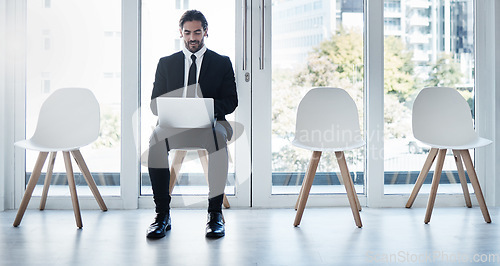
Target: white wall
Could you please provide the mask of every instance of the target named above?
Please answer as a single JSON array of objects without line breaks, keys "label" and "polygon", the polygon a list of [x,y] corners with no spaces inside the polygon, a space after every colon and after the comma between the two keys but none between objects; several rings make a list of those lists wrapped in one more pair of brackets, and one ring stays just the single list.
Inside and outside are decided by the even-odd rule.
[{"label": "white wall", "polygon": [[498,191],[496,188],[498,182],[495,177],[495,174],[498,170],[495,163],[495,147],[496,143],[495,138],[495,112],[496,108],[494,100],[497,94],[495,90],[495,62],[494,58],[495,44],[495,24],[494,1],[476,1],[476,17],[482,19],[477,19],[475,31],[475,60],[475,85],[476,107],[475,122],[476,130],[480,136],[488,139],[492,139],[494,144],[479,148],[475,150],[475,166],[483,193],[489,206],[494,205],[498,196]]},{"label": "white wall", "polygon": [[[495,41],[495,48],[494,52],[495,64],[495,90],[495,97],[494,101],[495,105],[495,141],[494,146],[496,158],[500,157],[500,4],[498,1],[494,1],[495,3],[494,14],[496,14],[494,23]],[[496,194],[495,203],[496,206],[500,206],[500,190],[499,167],[497,167],[497,171],[495,173],[495,178],[496,182],[495,187]],[[495,161],[494,163],[496,166],[498,162]]]},{"label": "white wall", "polygon": [[5,208],[5,191],[6,187],[5,180],[5,138],[4,134],[5,124],[5,83],[5,50],[6,52],[5,43],[6,38],[5,34],[6,14],[5,0],[0,0],[0,66],[0,130],[0,195],[0,211],[3,211]]},{"label": "white wall", "polygon": [[[14,145],[14,126],[15,116],[14,107],[15,87],[16,73],[19,77],[19,71],[16,71],[16,65],[22,65],[22,61],[16,62],[19,52],[23,50],[24,45],[17,42],[17,34],[21,36],[23,32],[19,32],[18,23],[15,19],[15,10],[23,7],[23,1],[4,0],[0,0],[0,211],[14,208]],[[20,21],[26,18],[19,17]]]}]

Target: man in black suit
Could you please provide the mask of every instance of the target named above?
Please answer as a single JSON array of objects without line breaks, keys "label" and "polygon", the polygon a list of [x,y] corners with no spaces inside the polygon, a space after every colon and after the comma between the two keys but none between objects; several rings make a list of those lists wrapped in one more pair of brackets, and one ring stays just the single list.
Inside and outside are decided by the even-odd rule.
[{"label": "man in black suit", "polygon": [[194,10],[188,10],[182,16],[179,23],[181,37],[184,42],[183,50],[166,57],[160,59],[157,67],[152,95],[151,109],[156,116],[156,98],[161,96],[214,98],[214,114],[216,121],[212,129],[192,129],[164,128],[156,127],[151,136],[148,163],[148,169],[152,185],[156,214],[155,221],[148,227],[147,238],[160,238],[165,236],[165,232],[171,229],[169,184],[170,178],[168,163],[168,150],[192,147],[205,149],[209,152],[208,182],[209,180],[208,220],[206,228],[206,237],[221,237],[225,235],[224,225],[222,215],[222,205],[228,169],[227,140],[231,139],[232,129],[224,116],[233,112],[237,106],[238,102],[234,73],[230,59],[226,56],[222,56],[206,48],[203,40],[207,35],[207,21],[201,12]]}]

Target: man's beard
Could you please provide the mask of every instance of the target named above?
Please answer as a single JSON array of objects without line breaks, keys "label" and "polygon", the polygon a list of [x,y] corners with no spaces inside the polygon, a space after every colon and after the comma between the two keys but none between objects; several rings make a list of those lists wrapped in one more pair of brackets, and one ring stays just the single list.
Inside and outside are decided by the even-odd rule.
[{"label": "man's beard", "polygon": [[[200,41],[193,41],[185,42],[185,45],[186,47],[190,52],[195,53],[200,50],[203,46],[204,43],[202,38],[202,40]],[[194,44],[195,44],[195,46],[191,46]]]}]

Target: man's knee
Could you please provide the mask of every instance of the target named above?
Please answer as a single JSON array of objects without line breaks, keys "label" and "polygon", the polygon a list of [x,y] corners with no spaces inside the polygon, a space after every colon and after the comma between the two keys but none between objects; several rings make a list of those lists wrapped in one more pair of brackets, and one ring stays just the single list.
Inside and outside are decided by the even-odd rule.
[{"label": "man's knee", "polygon": [[224,121],[218,121],[217,123],[216,130],[218,130],[224,133],[227,141],[231,140],[233,134],[233,130],[229,122],[222,120]]}]

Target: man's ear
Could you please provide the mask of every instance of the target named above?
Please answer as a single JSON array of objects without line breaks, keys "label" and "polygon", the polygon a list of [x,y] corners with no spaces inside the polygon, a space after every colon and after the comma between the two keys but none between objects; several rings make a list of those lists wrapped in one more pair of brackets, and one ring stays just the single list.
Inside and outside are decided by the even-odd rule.
[{"label": "man's ear", "polygon": [[205,32],[204,35],[206,37],[208,37],[208,28],[205,28],[207,29],[203,32]]},{"label": "man's ear", "polygon": [[179,28],[180,38],[183,38],[183,35],[182,28]]}]

